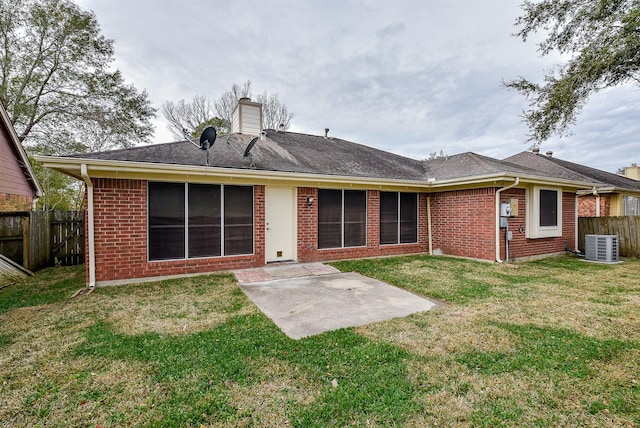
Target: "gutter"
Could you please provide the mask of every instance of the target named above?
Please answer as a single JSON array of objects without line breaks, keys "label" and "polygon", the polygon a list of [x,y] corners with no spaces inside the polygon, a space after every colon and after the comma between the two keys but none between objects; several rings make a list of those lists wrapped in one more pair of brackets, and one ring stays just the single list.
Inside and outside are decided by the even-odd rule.
[{"label": "gutter", "polygon": [[95,276],[95,250],[94,227],[94,203],[93,184],[88,174],[87,165],[83,163],[81,166],[81,175],[87,187],[87,191],[88,199],[87,203],[88,223],[87,227],[88,231],[89,269],[89,282],[87,285],[88,288],[93,289],[96,283]]},{"label": "gutter", "polygon": [[503,263],[503,260],[500,259],[500,194],[504,191],[512,188],[518,185],[520,181],[520,177],[515,177],[515,182],[506,187],[501,188],[496,191],[495,204],[496,228],[495,242],[496,254],[495,260],[499,263]]}]

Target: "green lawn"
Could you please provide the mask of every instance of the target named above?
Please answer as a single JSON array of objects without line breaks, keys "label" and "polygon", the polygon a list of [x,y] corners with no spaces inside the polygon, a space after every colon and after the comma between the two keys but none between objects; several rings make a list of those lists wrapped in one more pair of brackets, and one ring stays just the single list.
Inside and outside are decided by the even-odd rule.
[{"label": "green lawn", "polygon": [[338,269],[364,273],[443,303],[437,310],[365,326],[335,331],[297,341],[289,339],[244,296],[230,274],[207,275],[193,278],[97,289],[93,293],[69,299],[84,283],[84,268],[56,268],[44,270],[29,280],[0,291],[0,426],[194,426],[299,427],[358,426],[640,426],[640,260],[629,260],[617,265],[590,264],[567,256],[522,264],[517,270],[485,263],[442,257],[413,256],[333,263]]}]

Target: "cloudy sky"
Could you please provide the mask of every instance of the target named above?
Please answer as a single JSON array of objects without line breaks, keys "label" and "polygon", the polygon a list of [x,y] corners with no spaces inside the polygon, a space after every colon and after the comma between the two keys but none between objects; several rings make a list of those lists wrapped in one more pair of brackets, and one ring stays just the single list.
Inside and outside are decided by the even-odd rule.
[{"label": "cloudy sky", "polygon": [[[294,1],[196,0],[77,0],[83,9],[94,10],[105,36],[115,40],[116,66],[138,89],[146,89],[157,108],[165,101],[191,100],[196,94],[217,98],[235,82],[241,83],[251,78],[254,94],[263,92],[276,93],[294,115],[290,131],[322,135],[327,127],[331,135],[421,160],[440,150],[449,155],[470,151],[500,159],[527,149],[527,129],[519,117],[527,102],[521,95],[502,86],[500,81],[522,76],[538,81],[560,58],[556,56],[541,58],[536,51],[535,38],[525,43],[511,35],[517,31],[514,22],[521,12],[518,0],[425,0],[363,1],[341,0]],[[640,162],[640,89],[629,86],[605,91],[590,99],[570,137],[554,139],[542,144],[541,152],[554,151],[554,156],[613,172],[619,167]],[[167,142],[173,139],[159,113],[154,142]]]}]

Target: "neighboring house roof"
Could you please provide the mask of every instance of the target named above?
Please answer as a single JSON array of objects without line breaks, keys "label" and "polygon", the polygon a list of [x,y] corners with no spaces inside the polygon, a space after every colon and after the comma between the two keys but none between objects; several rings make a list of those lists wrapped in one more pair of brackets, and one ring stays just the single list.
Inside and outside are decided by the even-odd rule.
[{"label": "neighboring house roof", "polygon": [[505,159],[505,161],[527,166],[538,170],[542,173],[552,174],[560,178],[579,181],[592,181],[600,187],[612,188],[608,190],[640,193],[640,181],[579,164],[574,163],[549,156],[527,152],[522,152]]},{"label": "neighboring house roof", "polygon": [[[43,195],[43,191],[32,167],[16,132],[4,107],[0,103],[0,133],[6,136],[6,138],[0,138],[0,143],[6,141],[13,155],[14,159],[18,164],[15,168],[15,177],[21,177],[19,170],[21,171],[25,181],[32,191],[30,196],[39,197]],[[1,181],[5,179],[4,174],[0,179],[0,187],[3,187]],[[13,185],[10,185],[6,188],[15,188],[15,182]],[[8,165],[4,164],[3,168],[8,171]],[[8,160],[2,159],[3,163]],[[28,187],[24,187],[25,192]]]}]

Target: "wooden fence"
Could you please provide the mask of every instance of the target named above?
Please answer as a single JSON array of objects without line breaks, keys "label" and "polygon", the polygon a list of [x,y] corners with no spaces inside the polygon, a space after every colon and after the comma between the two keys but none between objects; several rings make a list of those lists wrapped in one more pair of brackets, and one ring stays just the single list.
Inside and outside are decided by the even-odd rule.
[{"label": "wooden fence", "polygon": [[17,263],[32,271],[57,264],[64,265],[72,265],[84,263],[84,212],[64,211],[33,211],[29,212],[20,212],[0,213],[0,253]]},{"label": "wooden fence", "polygon": [[640,216],[624,216],[620,217],[580,217],[578,220],[578,229],[579,247],[583,252],[585,248],[585,235],[589,234],[606,235],[617,235],[619,243],[619,255],[627,257],[640,258]]}]

